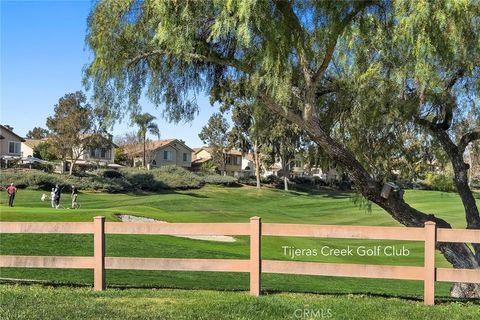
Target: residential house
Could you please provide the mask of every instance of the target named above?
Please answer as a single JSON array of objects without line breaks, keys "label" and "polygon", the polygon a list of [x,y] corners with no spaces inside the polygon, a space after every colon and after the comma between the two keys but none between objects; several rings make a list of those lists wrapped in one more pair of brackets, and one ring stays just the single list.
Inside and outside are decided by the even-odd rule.
[{"label": "residential house", "polygon": [[[81,147],[74,150],[74,154],[80,152],[81,154],[76,163],[76,165],[83,166],[101,166],[113,168],[122,167],[115,163],[115,150],[118,146],[112,141],[112,135],[108,134],[94,134],[94,136],[91,134],[86,134],[82,137],[82,141],[87,141],[87,139],[95,139],[95,143],[90,147],[81,146]],[[67,158],[66,160],[70,162],[72,159]]]},{"label": "residential house", "polygon": [[255,175],[255,167],[254,154],[252,153],[246,153],[242,158],[242,164],[241,168],[243,176],[247,176],[246,177]]},{"label": "residential house", "polygon": [[299,153],[297,153],[294,158],[290,163],[290,169],[291,175],[296,176],[302,176],[307,175],[305,163],[303,156]]},{"label": "residential house", "polygon": [[[240,151],[233,149],[225,150],[226,154],[226,159],[225,174],[231,176],[238,176],[242,175],[242,154]],[[195,148],[192,153],[192,167],[197,168],[202,164],[213,160],[213,149],[209,147],[202,147],[200,148]],[[219,171],[223,171],[223,168],[218,168]]]},{"label": "residential house", "polygon": [[22,155],[21,147],[21,143],[25,140],[11,130],[4,126],[0,124],[0,157],[2,161],[2,167],[8,166],[8,160],[14,160],[21,159]]},{"label": "residential house", "polygon": [[282,176],[282,167],[280,163],[276,162],[264,170],[262,172],[262,176],[265,177],[272,175],[278,176]]},{"label": "residential house", "polygon": [[[298,153],[290,163],[290,176],[299,177],[318,177],[324,181],[330,183],[337,180],[341,179],[341,177],[337,171],[336,166],[332,166],[328,167],[325,171],[318,167],[311,167],[306,163],[304,158],[302,154]],[[283,176],[283,169],[280,161],[277,161],[263,172],[264,177],[271,175],[279,176]]]},{"label": "residential house", "polygon": [[6,127],[0,124],[0,156],[5,156],[20,157],[22,156],[21,147],[21,143],[25,141],[24,139]]},{"label": "residential house", "polygon": [[[176,139],[168,139],[164,140],[147,141],[146,148],[146,161],[150,166],[157,167],[169,165],[173,165],[190,168],[192,163],[192,154],[193,150],[185,144],[182,140]],[[124,146],[124,151],[133,161],[133,166],[142,166],[143,162],[143,143]]]},{"label": "residential house", "polygon": [[47,141],[47,139],[25,139],[21,144],[21,151],[23,156],[26,157],[33,157],[35,147],[36,147],[41,143]]}]

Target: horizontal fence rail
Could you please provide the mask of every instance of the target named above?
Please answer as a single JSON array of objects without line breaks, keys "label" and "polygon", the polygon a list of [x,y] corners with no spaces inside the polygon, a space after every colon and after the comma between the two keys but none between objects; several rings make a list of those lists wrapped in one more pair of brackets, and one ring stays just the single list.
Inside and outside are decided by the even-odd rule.
[{"label": "horizontal fence rail", "polygon": [[302,237],[338,238],[349,239],[401,240],[420,241],[424,241],[424,228],[387,227],[352,226],[326,225],[294,224],[272,224],[263,224],[262,233],[266,236],[279,236]]},{"label": "horizontal fence rail", "polygon": [[[434,281],[480,283],[480,269],[470,269],[435,268],[435,242],[480,243],[480,230],[448,229],[437,229],[434,222],[426,222],[424,228],[352,226],[298,224],[262,224],[260,217],[252,217],[249,223],[167,223],[105,222],[105,217],[95,217],[93,223],[89,222],[0,222],[0,233],[94,234],[94,257],[50,256],[22,256],[0,255],[0,267],[58,268],[94,269],[94,290],[105,290],[105,269],[142,270],[196,271],[223,272],[242,272],[250,274],[250,294],[256,296],[260,295],[262,273],[290,274],[411,280],[424,281],[424,304],[434,305]],[[424,266],[404,266],[305,262],[261,259],[261,236],[337,238],[344,239],[401,240],[424,242]],[[245,235],[250,237],[250,259],[241,260],[235,259],[195,259],[109,257],[105,257],[105,234],[191,235]]]},{"label": "horizontal fence rail", "polygon": [[356,264],[321,263],[313,262],[282,261],[274,260],[263,260],[262,263],[263,272],[268,273],[293,274],[327,276],[353,277],[370,278],[393,279],[414,280],[424,280],[424,267],[406,266],[372,265]]},{"label": "horizontal fence rail", "polygon": [[93,223],[89,222],[0,222],[0,233],[42,233],[65,234],[92,234],[94,230]]}]

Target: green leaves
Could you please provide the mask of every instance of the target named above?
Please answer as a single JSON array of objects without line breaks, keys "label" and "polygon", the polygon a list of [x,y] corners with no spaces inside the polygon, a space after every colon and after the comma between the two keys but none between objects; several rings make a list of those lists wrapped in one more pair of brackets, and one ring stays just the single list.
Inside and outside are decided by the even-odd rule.
[{"label": "green leaves", "polygon": [[147,133],[149,133],[157,136],[158,137],[160,136],[160,132],[158,126],[154,121],[156,117],[148,113],[144,113],[142,114],[136,114],[132,116],[132,122],[139,127],[138,135],[143,139],[141,140],[145,140]]}]

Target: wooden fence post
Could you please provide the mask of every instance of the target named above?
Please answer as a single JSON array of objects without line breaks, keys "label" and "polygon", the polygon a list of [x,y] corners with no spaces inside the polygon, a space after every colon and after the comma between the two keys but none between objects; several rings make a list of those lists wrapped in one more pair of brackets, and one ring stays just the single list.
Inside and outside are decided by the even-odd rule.
[{"label": "wooden fence post", "polygon": [[436,234],[436,226],[435,222],[427,221],[424,226],[425,233],[424,256],[424,305],[434,305],[435,291],[435,256]]},{"label": "wooden fence post", "polygon": [[95,216],[94,219],[94,291],[101,291],[105,290],[105,235],[104,230],[105,216]]},{"label": "wooden fence post", "polygon": [[256,216],[250,218],[250,295],[255,296],[259,296],[261,289],[261,218]]}]

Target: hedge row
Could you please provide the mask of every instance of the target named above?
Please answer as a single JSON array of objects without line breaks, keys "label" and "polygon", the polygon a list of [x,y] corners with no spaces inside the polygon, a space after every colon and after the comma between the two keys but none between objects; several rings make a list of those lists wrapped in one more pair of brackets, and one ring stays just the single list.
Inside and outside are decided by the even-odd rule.
[{"label": "hedge row", "polygon": [[118,170],[99,170],[86,176],[73,176],[48,173],[37,170],[2,170],[0,177],[0,185],[5,186],[13,183],[20,188],[28,188],[46,190],[50,190],[57,184],[65,186],[74,185],[81,190],[109,192],[110,193],[145,191],[158,191],[172,189],[190,189],[199,188],[206,184],[212,184],[231,185],[237,182],[237,178],[214,175],[198,175],[183,168],[174,166],[165,166],[157,169],[147,170],[135,168],[129,168]]}]

